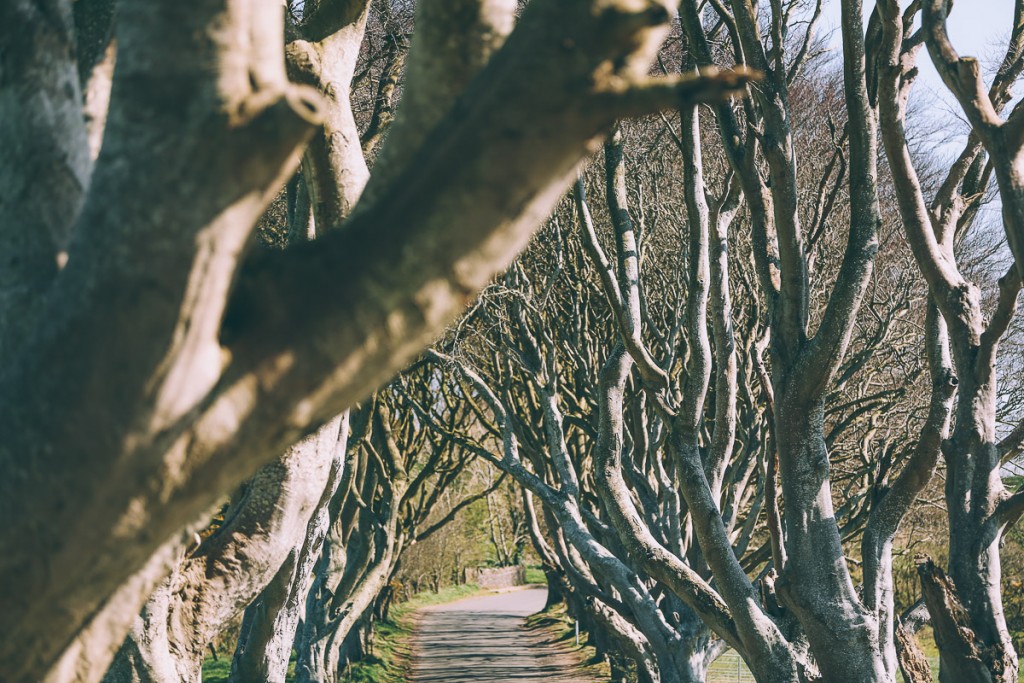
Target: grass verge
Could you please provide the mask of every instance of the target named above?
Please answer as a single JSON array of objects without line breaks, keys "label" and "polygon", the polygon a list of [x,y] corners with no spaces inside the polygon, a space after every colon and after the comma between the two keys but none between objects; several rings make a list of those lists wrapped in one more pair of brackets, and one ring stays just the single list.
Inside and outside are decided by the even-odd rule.
[{"label": "grass verge", "polygon": [[525,572],[525,579],[527,584],[547,585],[547,578],[540,566],[531,565],[526,567]]},{"label": "grass verge", "polygon": [[[222,656],[215,660],[210,657],[203,661],[202,670],[202,683],[228,683],[230,679],[231,661],[230,652],[228,657]],[[294,652],[289,663],[288,671],[286,677],[286,681],[294,681],[295,657],[294,659]]]}]

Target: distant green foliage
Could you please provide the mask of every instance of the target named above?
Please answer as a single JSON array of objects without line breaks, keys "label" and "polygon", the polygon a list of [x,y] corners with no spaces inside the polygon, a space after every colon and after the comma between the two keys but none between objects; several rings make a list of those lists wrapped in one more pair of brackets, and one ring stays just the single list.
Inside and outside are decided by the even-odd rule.
[{"label": "distant green foliage", "polygon": [[[1001,556],[1003,579],[1003,604],[1008,626],[1018,652],[1024,651],[1024,583],[1021,578],[1024,574],[1024,525],[1019,523],[1007,530],[1004,537]],[[1018,487],[1021,482],[1016,482]]]}]

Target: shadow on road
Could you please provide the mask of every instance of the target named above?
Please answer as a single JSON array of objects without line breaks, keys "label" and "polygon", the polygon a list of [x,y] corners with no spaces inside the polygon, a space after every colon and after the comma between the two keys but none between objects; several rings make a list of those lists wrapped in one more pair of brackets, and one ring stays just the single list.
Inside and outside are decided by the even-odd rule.
[{"label": "shadow on road", "polygon": [[583,683],[574,671],[576,662],[532,636],[523,627],[524,616],[543,608],[545,590],[531,589],[467,600],[424,610],[417,624],[413,655],[412,680],[416,683],[456,683],[466,681],[538,681],[566,683]]}]

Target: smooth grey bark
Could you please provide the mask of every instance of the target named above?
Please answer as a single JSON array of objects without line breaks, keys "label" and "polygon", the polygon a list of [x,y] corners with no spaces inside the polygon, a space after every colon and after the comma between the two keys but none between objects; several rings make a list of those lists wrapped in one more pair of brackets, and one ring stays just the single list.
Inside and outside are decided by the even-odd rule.
[{"label": "smooth grey bark", "polygon": [[[510,323],[511,330],[501,331],[501,343],[512,348],[509,352],[502,346],[500,353],[511,356],[515,367],[514,376],[531,378],[522,389],[495,384],[502,387],[501,391],[524,397],[521,401],[506,399],[504,409],[508,414],[526,413],[512,418],[521,425],[513,429],[516,436],[538,429],[535,425],[542,420],[547,441],[544,446],[531,445],[530,449],[543,449],[543,456],[533,463],[534,471],[538,473],[548,470],[557,471],[556,481],[567,489],[567,495],[573,496],[578,484],[569,469],[563,464],[565,457],[560,454],[564,447],[559,436],[565,427],[560,417],[557,403],[551,396],[557,394],[554,388],[573,384],[573,374],[588,373],[587,361],[583,360],[587,353],[593,353],[594,339],[601,339],[602,332],[585,328],[585,332],[577,328],[570,333],[561,329],[561,322],[550,324],[532,320],[528,323]],[[618,489],[622,503],[616,503],[624,512],[620,515],[628,529],[620,543],[606,521],[593,522],[590,515],[584,514],[588,526],[601,531],[594,531],[600,542],[624,559],[625,563],[658,579],[660,583],[659,590],[681,590],[683,595],[697,593],[696,601],[705,601],[702,606],[706,609],[722,609],[716,595],[678,559],[673,561],[666,549],[657,547],[650,531],[643,529],[645,520],[655,534],[662,530],[655,524],[648,521],[649,509],[637,510],[630,498],[646,499],[647,493],[641,484],[644,476],[637,473],[635,464],[630,464],[631,470],[624,467],[635,489],[628,491],[619,473],[617,485],[609,488]],[[607,175],[610,197],[609,202],[618,241],[620,258],[615,269],[595,244],[596,239],[585,242],[599,265],[598,272],[603,284],[613,283],[607,297],[612,305],[612,313],[619,325],[639,327],[641,311],[637,265],[641,258],[636,248],[637,240],[633,238],[632,230],[628,225],[630,212],[623,199],[625,194],[624,171],[613,161],[609,161]],[[680,671],[691,670],[691,665],[680,662],[690,646],[677,644],[659,651],[659,663],[663,662],[665,671],[678,676]],[[602,411],[605,392],[603,385],[600,389],[589,387],[565,402],[570,405],[582,403],[591,404],[596,399]],[[646,439],[658,444],[657,434],[647,435],[646,428],[634,425],[632,434],[634,457],[642,458],[647,448],[641,444]],[[593,234],[594,230],[582,189],[582,182],[578,182],[574,193],[577,207],[577,215],[586,217],[582,221],[587,232]],[[595,469],[600,489],[605,470],[609,469],[611,480],[617,467],[606,468],[600,465],[606,447],[613,453],[617,450],[614,446],[599,446],[602,456],[594,455]],[[727,290],[721,286],[724,272],[718,272],[716,286],[716,310],[726,311]],[[733,427],[729,420],[721,419],[722,432],[713,439],[718,449],[730,445],[731,438],[722,439]],[[671,568],[652,571],[646,561],[653,554],[657,554],[660,562],[662,557]],[[558,357],[555,356],[552,338],[564,339],[562,333],[578,335],[570,338],[575,341],[558,347]],[[700,648],[699,629],[697,636],[677,628],[681,643],[692,637],[695,650]],[[505,287],[513,287],[530,277],[538,277],[534,272],[528,276],[519,275],[517,281],[510,276],[501,284]],[[652,378],[651,382],[656,385],[659,372],[656,366],[650,371],[639,371],[645,382]],[[520,298],[530,301],[533,294],[529,288],[524,291],[517,291],[511,298],[517,302]],[[551,295],[551,283],[535,286],[545,299]],[[517,315],[516,311],[532,310],[532,305],[513,306],[509,317],[514,320]],[[672,613],[675,620],[685,612],[674,605],[661,608]],[[613,142],[607,146],[608,157],[621,156],[621,151],[615,149],[617,143]],[[716,203],[716,214],[727,214],[736,208]],[[579,310],[567,314],[564,319],[572,320],[574,316],[585,317],[591,312]],[[557,257],[558,268],[575,269],[580,265],[569,266],[563,257]],[[539,407],[531,413],[530,398],[535,393]],[[566,375],[559,375],[559,369],[571,364],[574,370]],[[716,220],[716,231],[721,232],[728,223],[728,219],[720,222]],[[573,352],[574,343],[586,346],[586,350],[578,354]],[[654,645],[660,636],[657,632],[647,638]],[[644,343],[638,337],[629,341],[635,346]],[[729,354],[728,344],[722,344],[722,354]],[[593,294],[578,293],[580,298],[585,300]],[[725,325],[721,325],[721,340],[726,336]],[[528,476],[516,477],[530,485]],[[591,441],[593,435],[584,428],[588,435],[584,440]],[[485,317],[485,324],[490,326],[493,318]],[[708,269],[707,256],[705,256],[704,267],[706,274]],[[693,581],[693,588],[686,587],[687,580]],[[639,536],[645,542],[637,543],[633,539]],[[749,586],[749,581],[744,575],[741,581]],[[716,510],[715,514],[720,520],[724,515]],[[584,455],[582,467],[589,467]],[[545,271],[541,276],[542,281],[549,276]],[[604,509],[612,508],[613,504],[605,503]],[[619,281],[624,283],[621,292],[618,286]],[[580,423],[579,416],[572,416],[577,418],[574,427]],[[664,491],[665,498],[670,497],[670,491]],[[534,306],[540,306],[539,301],[531,301]],[[666,360],[665,365],[672,365],[672,360]],[[548,527],[559,528],[558,522]],[[703,469],[703,463],[698,463],[698,469]],[[713,456],[709,462],[718,462]],[[617,221],[616,215],[625,217]],[[621,310],[616,310],[616,305],[621,305]],[[650,353],[640,355],[650,358]],[[548,462],[554,463],[554,467],[549,467]],[[592,500],[594,492],[588,492]],[[733,553],[730,543],[728,552]],[[628,340],[626,332],[621,335]],[[716,251],[716,258],[722,254]],[[620,544],[626,550],[619,550]],[[724,396],[728,401],[728,391]],[[729,365],[727,359],[723,366]]]},{"label": "smooth grey bark", "polygon": [[[4,601],[0,658],[11,680],[38,680],[124,581],[145,567],[154,574],[137,585],[153,585],[168,567],[146,565],[148,558],[187,521],[196,519],[211,506],[219,492],[194,505],[178,506],[174,524],[153,524],[152,507],[173,499],[181,461],[179,455],[153,459],[124,457],[125,449],[136,451],[144,424],[167,409],[167,380],[185,378],[194,390],[207,389],[211,357],[185,330],[199,334],[216,322],[216,304],[197,298],[229,289],[223,268],[237,257],[229,245],[241,245],[265,202],[258,188],[276,187],[293,152],[310,130],[311,111],[287,90],[282,64],[275,79],[274,62],[243,54],[230,36],[202,30],[214,17],[274,33],[274,13],[265,18],[251,8],[202,3],[183,15],[174,3],[122,3],[118,39],[121,57],[104,142],[68,252],[68,264],[37,300],[46,311],[19,355],[6,355],[1,391],[8,423],[1,454],[4,518],[12,521],[1,542]],[[246,173],[219,173],[197,194],[180,183],[162,183],[166,170],[205,167],[209,159],[194,144],[210,135],[223,142],[213,150],[221,163],[246,167]],[[36,90],[57,86],[74,97],[76,111],[58,140],[73,146],[61,158],[89,160],[76,73],[72,65],[64,82],[55,76]],[[3,23],[5,39],[59,26],[65,10],[55,3],[51,22],[34,16]],[[142,591],[120,604],[123,610],[108,636],[116,643],[148,593]],[[86,188],[83,176],[71,192],[27,204],[12,202],[9,206],[56,208]],[[221,104],[238,113],[234,120],[207,120],[198,128],[191,111],[222,111]],[[159,261],[167,287],[154,286],[153,260]],[[169,351],[189,359],[188,364],[162,363]],[[231,72],[219,58],[234,50],[238,57]],[[253,100],[252,75],[269,87]],[[75,215],[67,215],[59,233],[67,236]],[[31,230],[34,239],[52,239],[48,230]],[[67,339],[75,339],[76,353],[67,354]],[[34,146],[46,137],[21,138]],[[40,111],[66,111],[57,105]],[[176,401],[190,398],[172,391]]]},{"label": "smooth grey bark", "polygon": [[866,607],[876,614],[880,625],[879,634],[887,672],[894,676],[898,666],[905,676],[923,675],[922,668],[927,668],[927,662],[906,632],[902,634],[895,610],[892,570],[893,542],[900,523],[930,481],[939,461],[943,440],[948,437],[955,390],[958,382],[953,371],[946,325],[934,304],[930,303],[926,315],[926,346],[931,378],[931,395],[928,414],[913,451],[903,471],[872,510],[862,541],[862,553],[864,577],[863,593]]},{"label": "smooth grey bark", "polygon": [[338,5],[337,10],[341,15],[333,33],[316,41],[306,39],[303,23],[289,28],[300,36],[288,43],[286,53],[290,76],[295,80],[315,88],[323,94],[327,104],[323,109],[323,122],[308,146],[302,162],[303,180],[308,193],[314,218],[320,234],[337,227],[350,215],[361,195],[370,175],[359,141],[359,135],[350,103],[351,84],[363,38],[370,8],[370,0],[330,0],[317,9],[321,12],[328,11],[326,5]]},{"label": "smooth grey bark", "polygon": [[[779,36],[773,34],[774,52],[767,54],[761,44],[756,10],[751,3],[735,2],[733,16],[719,10],[724,24],[739,32],[751,64],[770,73],[759,95],[764,128],[773,132],[743,147],[730,112],[718,110],[723,139],[752,207],[756,241],[776,242],[777,251],[754,244],[772,319],[774,382],[767,381],[766,393],[774,399],[774,431],[781,455],[782,489],[786,503],[784,521],[772,528],[772,552],[784,577],[774,585],[807,634],[814,661],[799,675],[813,675],[818,664],[828,680],[891,680],[897,673],[892,645],[893,614],[879,615],[856,594],[846,563],[832,498],[824,415],[824,393],[840,367],[872,268],[880,219],[876,186],[874,124],[864,76],[865,59],[860,8],[855,2],[843,4],[847,107],[851,128],[850,190],[853,204],[849,240],[839,276],[815,336],[809,339],[807,253],[796,208],[795,157],[789,129],[786,90],[795,67],[782,64]],[[750,584],[743,571],[722,560],[732,553],[721,532],[705,522],[722,516],[705,494],[715,486],[699,480],[712,477],[697,431],[703,426],[693,414],[707,388],[707,365],[710,361],[703,308],[691,305],[706,297],[706,247],[698,242],[687,254],[696,264],[690,281],[687,325],[699,321],[691,333],[685,389],[669,442],[684,466],[683,487],[686,501],[697,521],[694,526],[720,591],[738,625],[751,598],[736,589]],[[899,491],[884,508],[888,518],[879,525],[894,532],[913,499],[913,489],[928,483],[938,449],[934,437],[923,455],[914,459]],[[626,537],[647,540],[629,491],[611,466],[603,488],[619,502],[609,505]],[[747,160],[759,143],[764,143],[772,183],[769,191]],[[702,197],[688,197],[691,233],[707,222],[708,208]],[[634,351],[630,325],[620,333],[646,384],[653,373],[644,368],[650,353]],[[941,376],[940,387],[938,429],[949,411],[949,376]],[[776,636],[777,648],[798,660],[805,645],[798,636],[792,643]],[[695,12],[684,19],[693,46],[705,39]],[[671,566],[672,560],[651,545],[633,554]],[[615,277],[605,258],[595,257],[605,289]],[[613,290],[606,298],[628,310],[628,295]],[[765,633],[750,628],[751,641],[764,648]],[[689,167],[686,187],[699,186],[697,170]],[[891,592],[891,576],[875,578]],[[715,348],[727,348],[726,337],[720,333]],[[633,275],[623,270],[622,281],[632,284]],[[859,653],[850,665],[849,648]],[[726,385],[716,397],[728,399]],[[620,325],[627,316],[615,313]],[[727,357],[717,361],[727,367]]]},{"label": "smooth grey bark", "polygon": [[[883,9],[883,61],[880,70],[880,110],[886,126],[885,149],[897,180],[901,215],[913,254],[948,330],[957,383],[954,430],[942,446],[947,467],[946,502],[949,519],[949,582],[938,572],[922,570],[922,586],[940,644],[940,681],[1010,681],[1017,676],[1018,662],[1002,609],[999,543],[1007,525],[1016,521],[1018,500],[1005,489],[1001,476],[1001,454],[995,435],[997,384],[995,365],[999,343],[1013,318],[1021,283],[1016,267],[1001,278],[995,307],[985,319],[978,287],[960,273],[954,250],[955,235],[971,228],[975,215],[970,209],[989,181],[987,175],[973,176],[970,171],[982,149],[983,140],[1003,125],[998,114],[1009,98],[1007,75],[1021,73],[1021,26],[1016,27],[993,88],[985,92],[974,60],[959,60],[945,36],[945,8],[928,2],[924,18],[929,51],[974,125],[974,132],[928,207],[905,139],[904,116],[918,46],[907,40],[907,19],[900,17],[898,4],[888,2]],[[1015,253],[1019,250],[1011,217],[1004,214],[1009,245]]]},{"label": "smooth grey bark", "polygon": [[[643,557],[640,553],[650,553],[655,560],[641,560],[640,565],[672,590],[699,614],[714,609],[725,611],[728,607],[700,604],[700,594],[682,580],[686,572],[694,572],[659,545],[642,525],[629,497],[621,472],[620,453],[622,449],[622,395],[633,359],[619,347],[612,354],[602,374],[600,402],[601,419],[596,459],[597,478],[600,492],[624,543],[633,544],[632,555]],[[717,634],[729,641],[748,659],[758,681],[800,681],[799,665],[778,629],[764,614],[758,614],[753,586],[740,570],[740,578],[725,578],[734,585],[718,587],[727,594],[745,592],[744,599],[753,609],[745,614],[738,614],[732,609],[726,629],[718,622],[713,627]],[[727,558],[735,560],[730,547],[725,550],[715,547],[711,532],[701,539],[702,532],[697,532],[704,552],[711,563],[720,563]],[[695,467],[684,465],[681,476],[702,478],[703,467],[698,456]],[[697,515],[706,517],[713,506],[706,503],[700,507],[690,504]],[[687,491],[689,500],[697,501],[693,491]],[[684,459],[688,457],[680,453],[677,457]],[[721,516],[714,515],[720,525]],[[714,599],[723,600],[714,592]]]},{"label": "smooth grey bark", "polygon": [[[188,660],[194,660],[195,656],[184,655],[185,661],[177,661],[168,633],[173,599],[175,573],[170,578],[158,587],[149,598],[132,628],[132,632],[121,648],[103,679],[111,682],[140,683],[180,681],[197,683],[202,679],[198,665]],[[205,653],[204,645],[199,653]]]},{"label": "smooth grey bark", "polygon": [[[331,577],[326,568],[318,566],[314,572],[314,577],[304,618],[297,633],[296,648],[298,655],[296,674],[296,681],[315,681],[319,683],[326,683],[337,679],[337,673],[340,667],[338,650],[342,644],[336,640],[336,632],[324,627],[330,621],[318,607],[326,609],[331,600],[325,596],[319,599],[314,598],[325,590]],[[324,555],[319,562],[330,561]],[[330,545],[324,544],[324,550],[330,549]]]},{"label": "smooth grey bark", "polygon": [[297,653],[296,676],[298,681],[334,682],[338,680],[347,655],[346,646],[368,616],[368,612],[392,576],[404,543],[400,528],[410,482],[399,449],[404,447],[415,453],[417,446],[410,444],[397,445],[389,422],[391,413],[378,400],[367,411],[372,413],[364,439],[373,441],[359,454],[352,453],[348,463],[355,469],[347,489],[340,490],[331,505],[331,526],[315,564],[312,584],[306,597],[304,618],[295,642]]},{"label": "smooth grey bark", "polygon": [[[635,626],[635,619],[626,607],[609,603],[609,596],[598,573],[593,572],[583,557],[567,540],[551,507],[544,505],[543,512],[547,528],[552,530],[551,564],[561,568],[555,575],[561,582],[562,592],[569,614],[579,621],[582,629],[588,631],[599,655],[608,656],[614,678],[618,659],[625,655],[635,664],[640,680],[652,683],[661,680],[655,649],[645,634]],[[523,487],[523,491],[532,495],[529,488]]]},{"label": "smooth grey bark", "polygon": [[[59,660],[42,679],[46,683],[89,683],[101,680],[108,671],[115,655],[123,643],[114,641],[111,634],[127,631],[138,616],[130,612],[137,604],[139,595],[150,596],[163,585],[163,568],[177,566],[215,511],[212,510],[199,521],[163,545],[147,562],[143,568],[123,583],[98,613],[92,617],[70,645],[66,647]],[[131,672],[125,672],[125,678],[130,678]]]},{"label": "smooth grey bark", "polygon": [[[635,331],[642,327],[636,241],[626,205],[621,145],[614,136],[605,147],[609,205],[616,234],[618,274],[608,265],[588,216],[584,222],[588,252],[598,265],[607,299],[615,312],[622,346],[615,349],[601,372],[598,399],[600,421],[595,457],[597,489],[620,539],[640,567],[671,590],[746,657],[756,675],[766,680],[800,680],[801,663],[777,625],[761,608],[754,588],[737,560],[721,511],[721,478],[735,439],[735,362],[731,342],[727,264],[722,262],[722,239],[738,202],[730,187],[715,208],[716,259],[713,279],[711,275],[710,207],[706,198],[696,112],[684,111],[682,133],[676,138],[682,154],[690,243],[686,299],[686,327],[690,347],[679,392],[684,398],[667,426],[666,449],[678,467],[680,486],[691,513],[691,522],[702,553],[690,552],[685,560],[659,542],[638,513],[623,473],[623,391],[634,361],[648,391],[660,389],[649,381],[658,371],[643,367],[653,357]],[[716,407],[720,409],[710,451],[703,455],[698,441],[711,374],[712,353],[708,336],[708,301],[712,282],[714,290],[719,373],[716,383]],[[690,566],[706,563],[718,584],[712,590]],[[576,189],[579,213],[587,217],[580,184]]]},{"label": "smooth grey bark", "polygon": [[[376,621],[385,616],[393,579],[399,569],[403,552],[410,543],[424,540],[447,524],[463,509],[494,491],[503,482],[503,477],[480,490],[458,494],[447,513],[425,524],[473,456],[445,439],[432,436],[404,405],[413,394],[427,401],[435,401],[437,390],[434,373],[411,369],[365,410],[372,415],[358,452],[350,454],[351,480],[341,488],[331,506],[331,527],[316,568],[306,602],[306,611],[296,643],[297,656],[296,675],[299,681],[336,681],[348,662],[364,655]],[[447,402],[452,412],[443,419],[466,422],[467,409]]]},{"label": "smooth grey bark", "polygon": [[[885,670],[877,620],[855,594],[834,516],[829,475],[829,455],[824,439],[822,397],[847,349],[854,321],[870,278],[878,243],[877,232],[881,221],[877,189],[875,119],[867,95],[863,18],[861,2],[848,0],[842,3],[844,81],[850,141],[849,191],[851,204],[849,233],[844,260],[819,328],[811,342],[806,342],[806,310],[799,325],[773,327],[773,380],[775,388],[775,423],[778,442],[788,558],[776,586],[784,600],[800,620],[823,676],[830,681],[889,681],[895,672]],[[785,263],[790,244],[781,248],[783,260],[782,306],[793,305],[792,286],[787,284],[798,265]],[[791,229],[784,220],[779,222],[780,245],[794,240],[796,233],[785,235]],[[813,368],[811,379],[800,376]],[[798,288],[806,289],[806,278]],[[772,153],[765,151],[771,165]],[[776,217],[781,204],[776,201]]]},{"label": "smooth grey bark", "polygon": [[[288,25],[289,32],[300,34],[285,47],[291,77],[319,90],[323,98],[323,122],[303,154],[302,173],[292,191],[294,198],[288,233],[292,246],[313,239],[338,226],[350,214],[370,175],[358,142],[358,133],[352,111],[350,88],[356,62],[363,41],[370,3],[365,0],[338,0],[318,4],[307,25]],[[339,476],[331,477],[305,531],[270,584],[245,611],[240,637],[232,661],[232,679],[239,681],[261,680],[283,683],[314,568],[330,528],[331,503],[339,484]],[[318,40],[305,40],[318,30],[317,21],[328,12],[337,12],[333,22],[334,32]],[[346,460],[348,413],[342,415],[343,441],[339,441],[339,470]]]},{"label": "smooth grey bark", "polygon": [[[469,0],[456,8],[451,3],[425,2],[417,6],[418,26],[409,69],[422,75],[411,77],[398,122],[391,128],[392,142],[384,147],[375,165],[375,183],[399,166],[439,120],[512,29],[514,3],[485,3]],[[369,511],[358,512],[359,536],[354,545],[346,548],[346,539],[351,533],[351,523],[337,519],[323,548],[306,602],[306,616],[297,640],[298,657],[297,674],[300,681],[335,681],[340,673],[342,649],[351,632],[389,580],[395,568],[400,503],[404,491],[394,489],[395,480],[390,479],[391,508],[383,532],[373,526]],[[352,209],[367,180],[368,172],[350,106],[328,118],[320,137],[314,139],[304,159],[304,182],[309,189],[317,224],[329,230]],[[345,29],[313,43],[298,39],[289,45],[290,64],[299,76],[325,90],[331,100],[346,101],[359,46],[345,46],[344,33],[363,35],[369,2],[335,3]],[[451,17],[458,17],[466,40],[456,48],[450,38]],[[305,33],[317,37],[325,7],[321,6],[309,20]],[[335,504],[335,514],[344,514],[345,502]],[[373,487],[363,495],[373,499]]]},{"label": "smooth grey bark", "polygon": [[[373,550],[373,536],[368,517],[360,513],[356,505],[356,499],[364,500],[371,497],[377,478],[376,472],[367,470],[366,453],[357,458],[356,451],[352,451],[346,466],[350,479],[339,490],[331,504],[331,526],[314,567],[311,585],[307,594],[304,617],[297,632],[295,645],[298,655],[296,675],[298,681],[334,681],[339,670],[338,649],[341,645],[336,631],[330,628],[332,621],[331,606],[334,595],[341,591],[348,591],[369,564]],[[357,495],[348,495],[354,484]]]},{"label": "smooth grey bark", "polygon": [[[545,516],[549,519],[548,528],[553,529],[558,541],[550,544],[541,530],[533,493],[527,487],[521,487],[527,530],[534,550],[541,559],[548,589],[545,611],[564,603],[570,615],[579,621],[595,640],[598,654],[607,656],[612,660],[617,656],[625,656],[634,662],[641,681],[652,683],[661,680],[658,664],[647,638],[628,620],[593,596],[593,578],[573,570],[570,559],[564,551],[565,542],[549,509],[545,509]],[[615,662],[612,661],[613,679],[615,675]]]},{"label": "smooth grey bark", "polygon": [[[387,143],[381,147],[374,164],[374,174],[365,193],[370,203],[388,189],[432,131],[448,114],[467,86],[483,69],[512,32],[516,19],[517,2],[513,0],[427,0],[416,5],[416,27],[409,50],[406,81],[401,105],[389,130]],[[463,39],[452,40],[451,25],[459,25]]]},{"label": "smooth grey bark", "polygon": [[371,156],[378,147],[394,121],[398,87],[405,63],[408,46],[403,38],[391,33],[387,38],[388,45],[382,72],[378,84],[372,117],[361,138],[361,146],[365,156]]},{"label": "smooth grey bark", "polygon": [[[632,628],[617,627],[609,618],[596,615],[605,625],[614,628],[609,634],[619,641],[629,641],[629,650],[639,656],[639,664],[644,665],[652,680],[669,681],[685,681],[700,672],[693,667],[690,648],[683,646],[683,635],[667,622],[640,575],[599,540],[588,527],[575,490],[576,476],[564,443],[562,419],[551,380],[553,368],[535,369],[540,375],[538,386],[544,405],[542,417],[548,457],[554,461],[554,469],[559,472],[560,490],[556,490],[527,469],[521,460],[510,407],[505,407],[484,380],[472,369],[460,362],[432,351],[434,359],[444,363],[454,363],[469,385],[478,391],[494,416],[497,429],[503,436],[503,456],[497,457],[485,451],[478,452],[538,497],[551,513],[554,524],[567,546],[560,554],[568,562],[567,571],[590,586],[587,591],[611,607],[631,624]],[[551,355],[541,356],[536,349],[530,355],[552,362]],[[613,588],[617,600],[605,594]],[[422,407],[420,413],[430,418]],[[691,576],[689,580],[701,580]]]},{"label": "smooth grey bark", "polygon": [[[633,556],[657,547],[653,539],[634,520],[631,524],[629,517],[637,513],[628,502],[629,496],[621,472],[620,454],[623,444],[622,397],[632,360],[621,348],[615,348],[602,374],[599,399],[600,421],[599,442],[596,448],[595,464],[598,490],[611,514],[613,524],[618,528],[620,536]],[[663,653],[658,653],[658,666],[666,681],[701,681],[706,674],[713,648],[709,630],[690,627],[677,645],[671,659],[665,657]],[[639,564],[652,573],[684,599],[695,613],[707,608],[695,601],[691,588],[686,592],[680,591],[680,585],[685,585],[676,577],[661,578],[667,572],[654,563],[641,560]],[[758,661],[757,680],[796,680],[796,676],[787,676],[786,668],[793,668],[790,662]],[[743,626],[730,624],[738,632],[732,637],[738,646],[742,641]],[[693,476],[693,472],[683,470],[682,476]]]},{"label": "smooth grey bark", "polygon": [[[0,617],[0,662],[14,681],[38,679],[125,580],[140,571],[157,548],[257,469],[363,397],[411,359],[515,253],[556,200],[580,159],[617,117],[732,92],[747,74],[668,82],[645,80],[654,50],[667,34],[668,7],[663,4],[534,2],[525,10],[519,30],[461,97],[455,121],[439,123],[381,192],[338,231],[313,245],[242,262],[254,223],[297,164],[297,152],[319,122],[316,93],[288,82],[282,52],[283,16],[278,4],[205,0],[187,6],[167,0],[125,0],[118,5],[116,70],[103,143],[68,250],[68,261],[39,299],[41,313],[15,358],[6,354],[0,385],[0,515],[13,521],[0,536],[0,583],[7,608]],[[16,40],[44,27],[43,18],[29,14],[30,22],[4,21],[3,41]],[[89,157],[76,96],[79,137],[59,138],[73,159]],[[73,63],[47,76],[47,94],[66,77],[77,82]],[[22,137],[45,150],[46,136]],[[73,191],[35,207],[63,204]],[[31,284],[34,269],[11,286]],[[55,4],[56,17],[67,17],[66,4]],[[149,567],[157,580],[168,566]],[[577,47],[566,54],[566,37]]]},{"label": "smooth grey bark", "polygon": [[0,145],[5,150],[0,168],[0,252],[4,253],[0,277],[0,357],[11,358],[27,340],[42,314],[43,295],[58,273],[74,219],[80,210],[90,178],[91,169],[82,114],[82,92],[75,60],[75,39],[70,0],[20,1],[6,3],[0,12],[0,50],[5,55],[4,78],[0,90]]},{"label": "smooth grey bark", "polygon": [[928,0],[922,3],[923,31],[930,57],[945,84],[957,100],[973,129],[972,133],[988,152],[1000,194],[1003,223],[1008,245],[1016,261],[1019,277],[1024,278],[1024,176],[1020,168],[1024,153],[1024,111],[1019,105],[1005,118],[1001,112],[1012,98],[1012,86],[1024,71],[1024,3],[1016,0],[1006,55],[1002,61],[989,88],[985,87],[981,66],[977,59],[959,56],[946,31],[946,22],[952,5],[941,0]]},{"label": "smooth grey bark", "polygon": [[[340,417],[314,435],[296,445],[278,461],[261,469],[246,485],[239,498],[226,510],[224,524],[187,556],[148,600],[104,680],[109,683],[132,682],[171,683],[175,681],[199,681],[207,644],[268,587],[280,578],[283,571],[294,574],[302,541],[306,539],[313,516],[321,515],[341,476],[347,435],[339,432],[348,420]],[[260,626],[294,629],[295,610],[281,614],[281,621]],[[267,662],[267,671],[281,664],[279,659]],[[291,638],[284,634],[290,652]],[[260,636],[249,631],[245,637]]]},{"label": "smooth grey bark", "polygon": [[[847,677],[836,680],[888,681],[883,663],[877,623],[857,598],[853,583],[846,571],[839,532],[835,522],[829,478],[828,452],[823,439],[823,407],[820,403],[787,405],[783,397],[776,405],[776,432],[778,436],[783,497],[788,507],[784,518],[789,572],[784,570],[775,588],[800,619],[823,673],[840,668],[844,659],[859,659],[855,665],[851,662]],[[871,653],[864,659],[840,654],[836,649],[841,639],[853,651]]]},{"label": "smooth grey bark", "polygon": [[347,411],[340,418],[336,460],[320,499],[297,546],[293,548],[272,581],[246,609],[242,629],[232,662],[231,678],[238,681],[265,681],[269,683],[284,683],[299,622],[304,612],[304,601],[310,586],[314,564],[320,556],[330,525],[330,503],[345,478],[344,465],[347,460],[349,432],[349,415]]},{"label": "smooth grey bark", "polygon": [[[722,477],[732,449],[735,435],[736,366],[730,350],[732,342],[729,330],[731,315],[728,286],[728,262],[722,260],[723,235],[729,228],[728,216],[723,220],[722,209],[729,200],[729,189],[716,209],[715,240],[716,249],[715,270],[712,276],[710,208],[706,199],[698,113],[695,109],[681,111],[681,132],[687,212],[690,223],[690,268],[687,292],[686,315],[691,351],[686,363],[684,400],[670,427],[668,450],[678,463],[684,497],[692,512],[693,525],[703,556],[719,585],[718,589],[731,608],[744,644],[744,654],[761,676],[782,680],[802,676],[801,663],[791,650],[777,624],[762,610],[749,608],[758,602],[754,587],[747,577],[733,551],[720,508]],[[712,352],[707,330],[709,300],[714,297],[713,323],[719,367],[716,377],[716,419],[710,450],[702,455],[699,438],[711,376]]]},{"label": "smooth grey bark", "polygon": [[[774,438],[778,450],[785,534],[784,565],[775,586],[785,606],[798,618],[823,677],[831,681],[891,681],[883,662],[877,622],[857,596],[847,565],[833,508],[823,414],[824,395],[844,357],[863,295],[871,275],[880,221],[875,177],[875,124],[867,93],[862,15],[860,2],[842,2],[845,101],[850,139],[850,169],[851,223],[843,261],[816,334],[809,337],[807,251],[797,203],[796,164],[787,99],[792,68],[783,61],[781,15],[773,12],[770,49],[763,45],[757,7],[745,0],[731,2],[734,34],[748,64],[766,73],[765,85],[757,91],[755,116],[770,134],[744,145],[733,113],[717,109],[720,134],[751,209],[761,285],[770,307]],[[683,24],[699,64],[709,64],[711,54],[697,14],[687,8],[682,12]],[[762,182],[751,160],[758,145],[762,148],[771,184]]]}]

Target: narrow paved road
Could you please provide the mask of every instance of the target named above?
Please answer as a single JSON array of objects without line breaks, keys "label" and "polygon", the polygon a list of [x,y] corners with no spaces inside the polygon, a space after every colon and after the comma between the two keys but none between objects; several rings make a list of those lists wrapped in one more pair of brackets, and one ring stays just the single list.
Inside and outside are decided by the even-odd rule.
[{"label": "narrow paved road", "polygon": [[546,595],[545,589],[526,589],[458,601],[425,609],[420,613],[414,638],[411,679],[414,683],[457,683],[473,681],[506,682],[539,681],[565,683],[587,683],[587,679],[579,677],[574,671],[576,663],[573,657],[523,628],[524,617],[543,609]]}]

